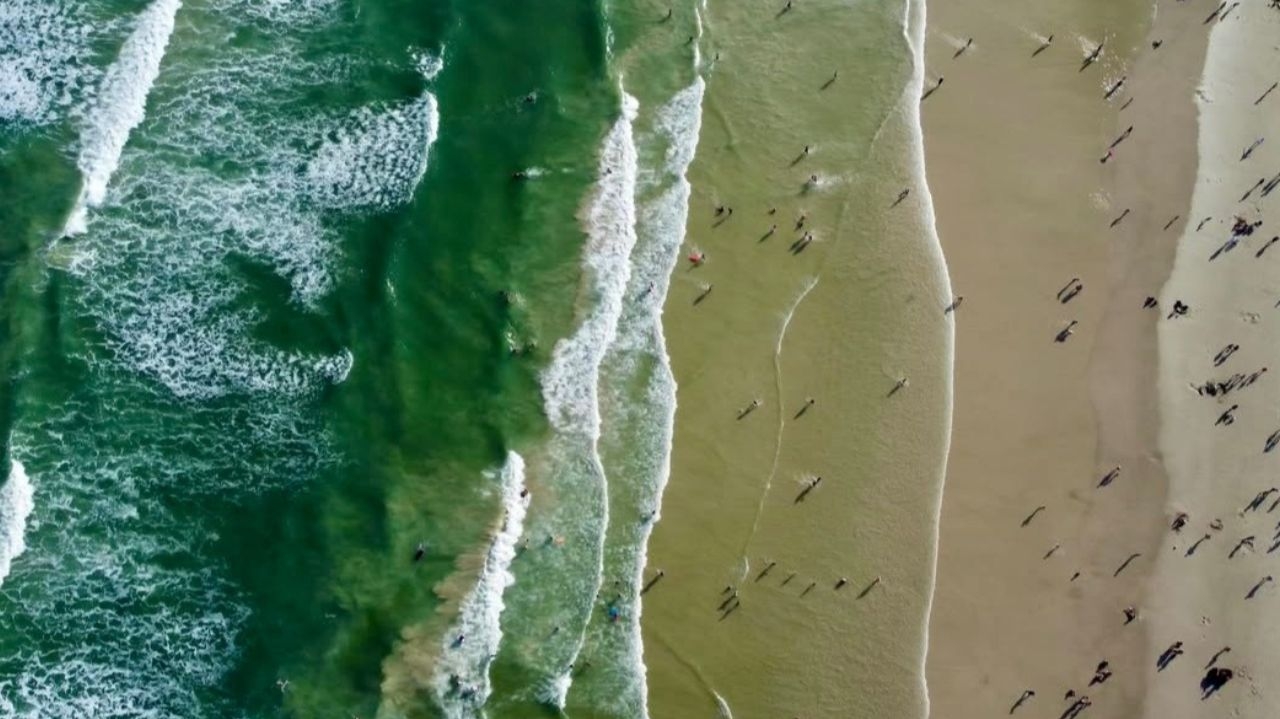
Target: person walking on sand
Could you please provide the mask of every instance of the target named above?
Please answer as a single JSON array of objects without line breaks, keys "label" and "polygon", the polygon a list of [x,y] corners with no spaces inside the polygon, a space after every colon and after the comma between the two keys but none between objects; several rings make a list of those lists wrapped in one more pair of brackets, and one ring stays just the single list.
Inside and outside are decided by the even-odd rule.
[{"label": "person walking on sand", "polygon": [[1073,277],[1056,293],[1059,300],[1080,281],[1080,277]]},{"label": "person walking on sand", "polygon": [[1074,327],[1078,324],[1078,321],[1073,320],[1055,336],[1055,342],[1060,343],[1065,343],[1072,335],[1074,331]]},{"label": "person walking on sand", "polygon": [[1212,668],[1223,655],[1231,651],[1231,646],[1226,646],[1213,655],[1210,660],[1205,666],[1206,669]]},{"label": "person walking on sand", "polygon": [[1091,700],[1086,696],[1081,696],[1062,714],[1061,719],[1073,719],[1078,716],[1087,708],[1092,704]]},{"label": "person walking on sand", "polygon": [[1112,672],[1109,668],[1109,661],[1103,660],[1096,667],[1094,677],[1089,681],[1089,686],[1099,685],[1103,683],[1112,676]]},{"label": "person walking on sand", "polygon": [[1261,589],[1268,583],[1273,581],[1272,575],[1265,575],[1258,583],[1253,586],[1246,596],[1246,599],[1253,599]]},{"label": "person walking on sand", "polygon": [[921,101],[926,100],[940,88],[946,78],[940,75],[937,82],[924,93],[921,98]]},{"label": "person walking on sand", "polygon": [[1184,652],[1182,647],[1184,642],[1176,641],[1165,650],[1160,656],[1157,661],[1157,667],[1158,671],[1162,671],[1173,661]]},{"label": "person walking on sand", "polygon": [[1035,690],[1028,689],[1023,691],[1019,698],[1014,703],[1010,709],[1008,714],[1013,714],[1016,710],[1022,706],[1026,701],[1035,696]]}]

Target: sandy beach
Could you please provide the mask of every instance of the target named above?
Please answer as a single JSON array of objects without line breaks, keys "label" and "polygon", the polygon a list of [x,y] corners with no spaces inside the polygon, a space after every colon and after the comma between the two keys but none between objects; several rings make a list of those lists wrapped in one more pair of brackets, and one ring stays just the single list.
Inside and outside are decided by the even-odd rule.
[{"label": "sandy beach", "polygon": [[[1190,200],[1197,175],[1197,90],[1208,34],[1246,21],[1239,7],[1222,23],[1213,3],[1160,3],[1150,8],[1063,8],[1037,2],[1012,17],[966,1],[937,8],[931,16],[930,71],[949,80],[925,110],[926,147],[939,227],[957,293],[970,295],[958,319],[955,426],[944,502],[928,672],[932,703],[954,717],[1005,714],[1026,690],[1036,691],[1017,711],[1033,716],[1060,716],[1085,694],[1091,717],[1181,716],[1196,706],[1218,717],[1229,695],[1201,705],[1198,685],[1209,657],[1202,646],[1180,680],[1155,672],[1156,658],[1175,641],[1171,614],[1190,624],[1207,615],[1170,586],[1166,573],[1207,588],[1218,578],[1165,567],[1171,540],[1185,551],[1186,538],[1168,532],[1179,506],[1199,499],[1181,496],[1180,482],[1206,490],[1203,461],[1176,456],[1193,432],[1208,446],[1222,446],[1200,426],[1170,432],[1200,398],[1186,388],[1228,340],[1182,337],[1176,349],[1165,327],[1177,292],[1162,286],[1197,226],[1204,215]],[[1264,131],[1215,125],[1213,131],[1237,155]],[[1240,472],[1242,492],[1224,503],[1247,505],[1259,477]],[[1219,184],[1221,171],[1201,169],[1201,183]],[[952,57],[966,36],[975,35],[974,50]],[[1097,63],[1082,68],[1084,58],[1106,40]],[[1228,314],[1238,310],[1240,299],[1215,301]],[[1200,286],[1201,257],[1191,280],[1169,284]],[[1102,660],[1112,673],[1089,685]],[[1237,196],[1253,182],[1226,183]],[[1169,387],[1189,405],[1173,408]],[[1253,3],[1248,14],[1269,13],[1264,3]],[[1261,52],[1266,43],[1233,44]],[[1250,54],[1256,68],[1275,65]],[[1216,227],[1225,242],[1230,220]],[[1126,625],[1126,607],[1137,617]]]},{"label": "sandy beach", "polygon": [[[1176,301],[1188,306],[1187,314],[1159,323],[1160,446],[1171,482],[1165,513],[1169,519],[1185,513],[1185,528],[1164,538],[1148,595],[1150,610],[1150,656],[1157,656],[1179,641],[1186,654],[1161,671],[1152,661],[1145,666],[1149,691],[1144,717],[1273,716],[1280,655],[1267,637],[1277,597],[1272,554],[1277,548],[1275,473],[1280,424],[1275,415],[1280,388],[1267,369],[1280,345],[1275,241],[1280,163],[1280,99],[1272,89],[1280,76],[1280,11],[1256,1],[1242,4],[1213,28],[1203,79],[1197,94],[1199,170],[1191,206],[1192,219],[1179,238],[1173,271],[1159,296],[1166,315]],[[1227,669],[1235,675],[1216,697],[1197,702],[1209,665]]]},{"label": "sandy beach", "polygon": [[678,267],[663,319],[679,391],[671,476],[651,545],[648,571],[666,573],[644,602],[643,623],[652,717],[925,716],[926,698],[922,678],[925,620],[931,592],[935,522],[950,412],[950,318],[941,311],[950,300],[921,171],[915,116],[923,79],[912,53],[923,20],[921,3],[796,6],[788,13],[777,7],[718,5],[706,12],[704,51],[710,58],[702,135],[690,176],[693,193],[684,254],[706,253],[703,265]]},{"label": "sandy beach", "polygon": [[345,717],[374,719],[1274,719],[1280,652],[1271,642],[1280,592],[1280,310],[1280,0],[822,0],[487,3],[15,0],[0,11],[0,686],[0,719]]}]

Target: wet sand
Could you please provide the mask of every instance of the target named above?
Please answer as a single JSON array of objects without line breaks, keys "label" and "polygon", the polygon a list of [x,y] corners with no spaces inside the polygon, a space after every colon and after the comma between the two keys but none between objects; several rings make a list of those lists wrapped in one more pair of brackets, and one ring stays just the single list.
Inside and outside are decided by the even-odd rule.
[{"label": "wet sand", "polygon": [[[1158,310],[1142,309],[1144,297],[1158,294],[1170,267],[1176,239],[1187,218],[1196,165],[1194,90],[1204,54],[1204,3],[1161,2],[1153,20],[1145,7],[1087,7],[1035,2],[1014,13],[969,0],[937,8],[931,19],[930,71],[948,76],[946,89],[925,107],[926,148],[939,225],[957,293],[968,296],[958,319],[955,426],[944,503],[928,671],[931,701],[955,717],[1007,714],[1024,689],[1038,692],[1017,713],[1058,717],[1072,705],[1062,697],[1068,689],[1092,695],[1088,716],[1131,717],[1138,712],[1148,688],[1147,581],[1167,525],[1163,510],[1166,482],[1159,459],[1155,329]],[[1116,673],[1101,686],[1087,687],[1098,662],[1106,659]],[[1066,304],[1056,295],[1076,277],[1084,289]],[[975,35],[975,47],[956,59],[957,39]],[[1105,39],[1099,62],[1081,69],[1085,57]],[[1132,604],[1140,617],[1126,627],[1123,610]],[[1074,320],[1073,333],[1060,343],[1054,337]],[[1105,486],[1097,486],[1118,465],[1121,471]],[[1100,161],[1130,125],[1136,128]],[[1049,33],[1055,42],[1032,58]]]},{"label": "wet sand", "polygon": [[[664,324],[679,390],[671,478],[652,540],[646,576],[666,572],[644,599],[642,620],[652,717],[925,716],[926,700],[922,676],[925,622],[932,586],[936,512],[949,427],[951,339],[947,281],[934,236],[912,123],[920,93],[904,28],[907,3],[813,6],[801,2],[781,15],[777,6],[713,5],[704,19],[709,72],[701,140],[689,177],[693,190],[685,253],[705,252],[701,267],[682,261],[668,297]],[[889,396],[904,376],[910,382]]]}]

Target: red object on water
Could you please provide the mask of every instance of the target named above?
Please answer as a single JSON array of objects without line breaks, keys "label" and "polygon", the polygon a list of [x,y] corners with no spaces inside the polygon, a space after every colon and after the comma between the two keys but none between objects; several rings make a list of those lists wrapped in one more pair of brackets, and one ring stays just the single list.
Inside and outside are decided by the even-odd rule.
[{"label": "red object on water", "polygon": [[700,252],[694,252],[689,255],[688,260],[696,266],[702,264],[705,258],[704,254]]}]

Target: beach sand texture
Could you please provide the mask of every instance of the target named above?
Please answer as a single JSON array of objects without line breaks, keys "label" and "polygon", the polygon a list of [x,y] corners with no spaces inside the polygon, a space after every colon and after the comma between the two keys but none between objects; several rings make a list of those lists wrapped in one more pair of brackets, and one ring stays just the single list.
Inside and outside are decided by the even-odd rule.
[{"label": "beach sand texture", "polygon": [[[1280,98],[1275,90],[1263,97],[1280,77],[1280,11],[1262,2],[1245,2],[1213,29],[1199,93],[1199,169],[1189,225],[1181,236],[1172,273],[1160,296],[1164,316],[1176,300],[1190,306],[1186,316],[1162,320],[1159,327],[1160,444],[1171,484],[1165,514],[1188,513],[1185,529],[1164,536],[1149,595],[1151,645],[1145,671],[1151,687],[1145,717],[1274,717],[1280,657],[1268,628],[1276,615],[1275,557],[1277,546],[1276,476],[1280,391],[1273,365],[1280,347],[1280,255],[1269,243],[1278,235],[1280,192],[1265,190],[1280,185]],[[1226,646],[1216,665],[1234,671],[1234,679],[1218,695],[1200,702],[1200,684],[1211,658]],[[1159,672],[1154,657],[1179,640],[1187,653]],[[1229,392],[1212,396],[1196,391],[1210,381],[1227,384]],[[1247,236],[1231,231],[1236,220],[1262,224]],[[1240,347],[1218,364],[1214,358],[1230,344]],[[1206,535],[1210,538],[1188,557],[1191,546]],[[1264,187],[1248,191],[1264,175]],[[1258,138],[1266,140],[1243,157]],[[1213,217],[1196,231],[1202,218]]]},{"label": "beach sand texture", "polygon": [[[1192,94],[1204,49],[1201,4],[1168,2],[1158,6],[1032,3],[1013,14],[963,2],[936,8],[931,29],[930,72],[949,81],[925,106],[926,149],[943,242],[957,294],[969,295],[957,318],[956,417],[944,502],[928,672],[933,707],[951,717],[1007,713],[1025,689],[1038,692],[1020,712],[1056,717],[1072,704],[1061,700],[1067,689],[1092,694],[1091,716],[1133,716],[1145,692],[1146,638],[1141,620],[1125,627],[1123,608],[1140,604],[1154,549],[1163,531],[1164,480],[1155,445],[1156,411],[1153,381],[1155,311],[1142,308],[1143,298],[1160,293],[1180,221],[1186,210],[1195,168]],[[1105,659],[1118,669],[1102,687],[1087,687],[1097,664]],[[970,34],[975,47],[953,58]],[[1097,486],[1118,465],[1122,470],[1105,486]],[[1096,63],[1083,61],[1106,41]],[[1076,282],[1083,288],[1064,303]],[[1054,340],[1069,325],[1074,334]]]},{"label": "beach sand texture", "polygon": [[[1252,256],[1274,234],[1265,227],[1208,268],[1230,276],[1215,279],[1204,268],[1210,254],[1228,240],[1234,212],[1260,220],[1265,200],[1236,204],[1276,158],[1256,149],[1246,170],[1239,156],[1280,114],[1250,107],[1276,78],[1274,11],[1262,3],[1171,2],[1105,7],[1035,3],[1012,13],[991,14],[965,1],[936,8],[931,16],[930,72],[949,76],[945,88],[925,105],[926,145],[942,240],[958,295],[970,294],[958,317],[955,426],[944,500],[928,674],[934,712],[960,717],[1006,713],[1025,689],[1038,692],[1017,713],[1058,717],[1073,704],[1062,697],[1069,688],[1091,697],[1089,716],[1193,716],[1214,716],[1248,707],[1241,716],[1262,716],[1256,691],[1238,685],[1202,703],[1199,684],[1212,653],[1236,641],[1219,665],[1267,666],[1262,658],[1239,651],[1260,617],[1237,611],[1225,615],[1266,572],[1225,556],[1240,538],[1255,533],[1258,554],[1272,545],[1265,527],[1231,529],[1230,518],[1267,486],[1262,448],[1269,433],[1264,377],[1244,392],[1255,406],[1223,433],[1211,433],[1218,414],[1240,399],[1201,398],[1189,385],[1258,371],[1275,342],[1268,333],[1267,259]],[[1206,573],[1189,572],[1184,553],[1216,515],[1229,525],[1201,550]],[[1156,657],[1179,639],[1193,658],[1157,673]],[[1210,31],[1224,71],[1211,58],[1204,85],[1213,104],[1195,102]],[[1241,351],[1215,370],[1214,354],[1246,334],[1254,334],[1252,354]],[[1176,299],[1213,309],[1167,320]],[[1106,38],[1106,47],[1096,65],[1079,71],[1082,56]],[[1099,686],[1088,685],[1098,662],[1107,660],[1114,675]],[[1174,535],[1168,526],[1180,510],[1199,522]],[[1075,278],[1085,287],[1066,304],[1056,294]],[[952,58],[969,33],[977,37],[973,49]],[[1053,337],[1074,319],[1074,334],[1059,344]],[[1134,606],[1139,618],[1126,627],[1122,610]],[[1056,40],[1032,59],[1042,41],[1027,32]]]},{"label": "beach sand texture", "polygon": [[[951,347],[947,281],[933,231],[915,120],[920,84],[912,45],[923,32],[921,3],[798,3],[786,14],[777,6],[712,4],[705,14],[704,54],[711,60],[699,150],[690,172],[693,193],[684,255],[705,252],[704,265],[678,267],[663,319],[679,391],[671,479],[651,545],[648,572],[665,571],[664,579],[644,599],[643,625],[653,717],[925,716],[924,631],[932,581],[935,520],[949,425]],[[904,376],[910,383],[888,397]]]}]

